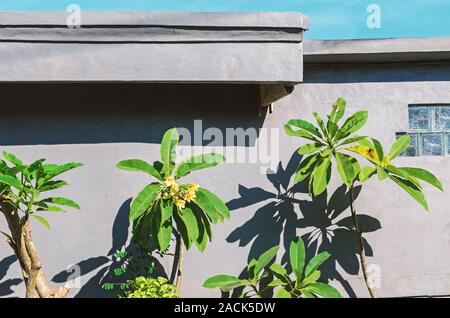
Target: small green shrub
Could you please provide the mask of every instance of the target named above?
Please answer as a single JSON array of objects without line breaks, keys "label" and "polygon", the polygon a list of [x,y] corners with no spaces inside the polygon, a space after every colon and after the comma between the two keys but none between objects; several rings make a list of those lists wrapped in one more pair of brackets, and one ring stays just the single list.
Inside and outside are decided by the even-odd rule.
[{"label": "small green shrub", "polygon": [[140,276],[134,280],[130,280],[125,283],[120,287],[124,289],[124,298],[177,298],[181,297],[177,294],[175,292],[176,287],[169,283],[168,280],[162,277],[154,278],[148,277],[144,277]]},{"label": "small green shrub", "polygon": [[315,256],[306,264],[306,256],[305,247],[302,239],[298,237],[290,244],[290,264],[293,274],[289,274],[289,265],[283,266],[277,263],[272,263],[276,256],[279,248],[276,246],[263,253],[258,259],[252,259],[249,263],[246,269],[246,279],[241,279],[233,276],[225,275],[219,275],[211,277],[204,282],[203,287],[208,288],[219,288],[224,292],[229,292],[236,289],[243,289],[239,298],[250,298],[255,297],[260,298],[264,297],[264,293],[271,290],[275,293],[275,298],[315,298],[319,297],[332,298],[341,298],[340,293],[330,285],[319,281],[321,272],[319,268],[331,255],[327,252],[323,252]]}]

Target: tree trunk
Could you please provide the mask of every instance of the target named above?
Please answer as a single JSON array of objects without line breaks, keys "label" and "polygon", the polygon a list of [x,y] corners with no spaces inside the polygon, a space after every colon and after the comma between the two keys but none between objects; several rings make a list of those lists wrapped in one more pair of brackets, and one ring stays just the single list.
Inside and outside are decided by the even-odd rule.
[{"label": "tree trunk", "polygon": [[5,240],[13,250],[17,257],[22,270],[22,273],[26,287],[26,298],[34,298],[36,291],[40,298],[64,298],[70,290],[66,287],[61,287],[55,290],[51,288],[45,276],[42,271],[42,264],[38,256],[32,239],[28,216],[26,216],[21,220],[16,209],[8,203],[2,202],[0,205],[0,210],[5,216],[11,235],[2,232]]},{"label": "tree trunk", "polygon": [[377,298],[376,292],[374,288],[370,285],[368,275],[366,253],[363,239],[363,235],[359,227],[357,216],[357,213],[355,208],[354,191],[353,183],[350,188],[350,206],[352,217],[355,232],[358,240],[359,248],[360,262],[365,282],[370,295],[373,298]]},{"label": "tree trunk", "polygon": [[181,289],[181,281],[183,272],[184,256],[184,245],[182,239],[180,235],[178,235],[177,238],[177,247],[176,256],[178,259],[177,264],[176,285],[176,294],[179,294]]}]

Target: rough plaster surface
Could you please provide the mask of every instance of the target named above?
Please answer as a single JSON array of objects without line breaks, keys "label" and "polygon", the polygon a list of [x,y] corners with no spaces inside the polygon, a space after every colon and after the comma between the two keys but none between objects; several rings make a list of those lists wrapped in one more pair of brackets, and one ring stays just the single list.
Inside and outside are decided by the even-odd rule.
[{"label": "rough plaster surface", "polygon": [[[289,118],[306,118],[312,120],[311,112],[327,113],[333,101],[339,96],[348,99],[348,113],[364,108],[369,110],[369,123],[362,132],[377,137],[385,146],[394,142],[395,132],[407,130],[407,106],[411,103],[450,103],[450,81],[441,70],[449,67],[445,64],[434,66],[378,65],[372,74],[370,68],[332,65],[322,66],[306,66],[304,84],[298,86],[293,94],[274,106],[274,112],[264,117],[255,117],[256,93],[251,86],[214,87],[150,86],[95,87],[89,86],[65,88],[58,86],[32,88],[25,86],[2,86],[2,93],[16,110],[19,104],[25,109],[37,101],[50,109],[37,112],[19,128],[15,124],[21,114],[7,112],[0,120],[0,125],[7,134],[0,137],[2,148],[30,160],[45,157],[54,162],[81,161],[86,166],[66,175],[71,186],[62,191],[80,203],[82,211],[48,216],[53,229],[49,231],[33,223],[34,233],[47,276],[51,278],[72,264],[87,260],[81,281],[84,286],[81,291],[74,289],[70,296],[104,296],[95,284],[104,273],[104,265],[96,265],[111,249],[125,243],[123,235],[112,237],[112,232],[123,233],[125,221],[113,225],[119,210],[126,212],[126,201],[149,181],[147,176],[119,171],[114,168],[115,163],[126,158],[158,159],[158,142],[165,130],[172,126],[192,128],[194,119],[204,119],[203,127],[237,127],[280,128]],[[258,164],[225,164],[211,171],[204,171],[192,175],[186,180],[194,180],[218,194],[233,207],[231,221],[214,226],[214,240],[202,255],[194,250],[187,253],[182,295],[193,297],[218,297],[219,291],[203,289],[201,285],[206,278],[216,274],[239,274],[249,258],[274,245],[287,246],[291,237],[309,232],[315,228],[331,229],[326,204],[330,199],[333,206],[329,210],[345,205],[340,196],[330,197],[339,187],[338,179],[332,181],[329,198],[321,197],[312,202],[301,186],[291,206],[271,197],[267,193],[277,194],[277,183],[282,194],[289,175],[283,171],[295,169],[295,159],[289,164],[292,155],[302,142],[298,139],[285,136],[281,130],[279,143],[281,166],[277,175],[262,175]],[[381,297],[450,294],[450,218],[447,192],[442,193],[430,187],[425,188],[431,211],[428,215],[406,194],[388,182],[379,183],[374,180],[365,185],[357,201],[358,210],[377,219],[382,228],[365,235],[374,254],[368,261],[381,267]],[[339,232],[326,248],[335,254],[325,273],[336,287],[352,296],[368,297],[354,251],[356,241],[344,232]],[[450,157],[432,157],[402,158],[396,163],[426,168],[438,175],[447,190],[450,185]],[[24,286],[13,280],[20,278],[17,262],[0,270],[2,296],[23,296]],[[0,244],[1,259],[12,255],[6,244]],[[58,105],[64,109],[72,109],[73,115],[55,111]],[[330,223],[349,215],[348,209]],[[56,122],[55,126],[45,127],[38,123]],[[169,272],[170,259],[163,262]],[[134,104],[141,106],[142,110],[133,109]],[[22,131],[34,131],[31,137]],[[309,250],[317,248],[313,240]],[[1,264],[12,262],[9,258]],[[5,226],[1,219],[0,228]]]},{"label": "rough plaster surface", "polygon": [[277,83],[284,82],[297,83],[302,81],[302,51],[300,43],[212,43],[166,44],[139,43],[125,44],[60,43],[56,45],[49,43],[0,43],[0,55],[2,59],[0,66],[0,82],[31,82],[35,81],[46,82],[69,81],[82,82],[86,81],[121,82],[186,82]]},{"label": "rough plaster surface", "polygon": [[125,81],[142,82],[175,82],[280,83],[298,83],[302,81],[302,47],[303,33],[307,26],[307,18],[299,13],[113,13],[81,13],[80,28],[68,28],[66,21],[69,15],[65,13],[13,12],[0,12],[0,82],[55,82],[59,81],[78,82],[121,82]]}]

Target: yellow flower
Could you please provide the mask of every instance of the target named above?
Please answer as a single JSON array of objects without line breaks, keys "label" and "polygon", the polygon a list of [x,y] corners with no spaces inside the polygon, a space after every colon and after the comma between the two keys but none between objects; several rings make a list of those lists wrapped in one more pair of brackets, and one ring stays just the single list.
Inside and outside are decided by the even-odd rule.
[{"label": "yellow flower", "polygon": [[171,194],[167,192],[164,192],[162,196],[162,198],[167,200],[168,199],[171,197]]},{"label": "yellow flower", "polygon": [[170,187],[170,190],[173,192],[178,192],[179,188],[179,187],[178,185],[174,183],[174,185],[173,183]]},{"label": "yellow flower", "polygon": [[181,208],[185,208],[185,201],[180,199],[177,199],[175,202],[175,203],[177,206],[177,207]]},{"label": "yellow flower", "polygon": [[199,189],[199,185],[197,184],[191,184],[190,187],[190,191],[192,188],[193,191],[197,191]]},{"label": "yellow flower", "polygon": [[191,202],[191,201],[195,200],[196,196],[194,192],[194,194],[190,193],[186,193],[184,196],[184,198],[187,202]]},{"label": "yellow flower", "polygon": [[389,166],[390,165],[390,161],[388,157],[385,156],[382,162],[382,166],[385,167]]},{"label": "yellow flower", "polygon": [[173,185],[176,185],[175,180],[173,177],[167,177],[164,182],[166,185],[167,186],[169,187]]}]

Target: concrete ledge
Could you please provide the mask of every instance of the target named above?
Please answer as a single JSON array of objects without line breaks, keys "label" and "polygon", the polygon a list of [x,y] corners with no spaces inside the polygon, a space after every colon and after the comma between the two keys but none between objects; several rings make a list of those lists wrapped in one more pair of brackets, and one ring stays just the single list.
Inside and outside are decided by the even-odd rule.
[{"label": "concrete ledge", "polygon": [[304,57],[305,63],[379,63],[402,62],[430,62],[435,61],[450,60],[450,37],[444,37],[442,38],[413,38],[391,39],[380,39],[346,40],[332,41],[328,40],[324,41],[304,41]]},{"label": "concrete ledge", "polygon": [[[174,26],[207,27],[247,27],[270,28],[283,28],[308,29],[309,25],[308,18],[300,13],[288,12],[269,12],[253,13],[231,12],[213,12],[215,13],[201,12],[195,13],[187,12],[82,12],[81,19],[82,26],[97,26],[101,25],[108,26],[120,25],[125,26]],[[69,13],[61,12],[32,12],[22,11],[18,12],[10,11],[0,12],[0,26],[61,26],[65,27]]]},{"label": "concrete ledge", "polygon": [[81,28],[73,29],[66,27],[67,13],[16,12],[0,12],[0,82],[81,82],[85,81],[114,82],[126,81],[143,82],[174,82],[178,83],[201,82],[226,83],[299,83],[303,80],[302,49],[303,34],[308,24],[307,18],[299,13],[125,13],[81,13]]}]

